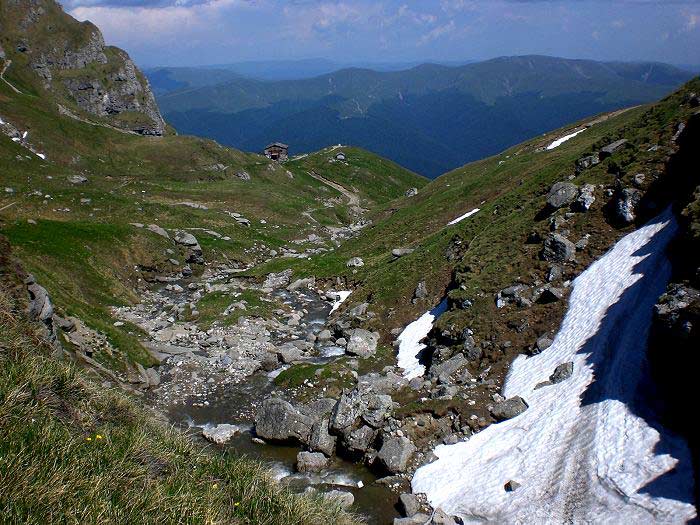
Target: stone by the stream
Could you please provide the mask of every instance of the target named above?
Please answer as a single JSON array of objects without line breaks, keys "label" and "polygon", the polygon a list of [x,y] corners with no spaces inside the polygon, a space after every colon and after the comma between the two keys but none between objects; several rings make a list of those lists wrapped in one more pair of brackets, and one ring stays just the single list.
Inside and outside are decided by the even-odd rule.
[{"label": "stone by the stream", "polygon": [[328,466],[329,460],[323,453],[302,451],[297,454],[297,461],[296,465],[297,471],[302,473],[319,472]]},{"label": "stone by the stream", "polygon": [[220,445],[227,443],[236,434],[240,433],[240,429],[237,425],[225,424],[220,424],[213,427],[208,427],[203,430],[202,434],[207,440]]},{"label": "stone by the stream", "polygon": [[416,450],[415,446],[408,438],[401,436],[393,436],[385,438],[379,451],[377,457],[383,467],[392,474],[397,474],[406,471],[410,460]]},{"label": "stone by the stream", "polygon": [[308,446],[313,451],[321,452],[329,456],[333,455],[336,447],[337,437],[330,434],[329,431],[329,419],[326,418],[316,422],[313,424],[309,438]]},{"label": "stone by the stream", "polygon": [[399,518],[395,518],[392,525],[425,525],[431,523],[431,517],[425,514],[419,513],[421,514],[416,514],[410,517]]},{"label": "stone by the stream", "polygon": [[516,396],[495,404],[491,411],[492,416],[499,421],[510,419],[515,417],[527,410],[528,406],[524,399],[518,396]]},{"label": "stone by the stream", "polygon": [[303,414],[288,402],[275,397],[264,400],[256,415],[255,422],[255,431],[257,435],[265,439],[278,441],[297,440],[303,442],[308,441],[313,423],[313,418]]},{"label": "stone by the stream", "polygon": [[420,510],[420,503],[416,495],[411,493],[404,493],[399,496],[399,505],[401,511],[405,517],[411,517],[417,514]]},{"label": "stone by the stream", "polygon": [[379,334],[363,329],[359,328],[351,331],[350,330],[346,349],[347,354],[357,356],[363,358],[367,358],[373,355],[376,351],[379,338]]},{"label": "stone by the stream", "polygon": [[350,492],[338,490],[332,490],[328,492],[323,494],[323,497],[333,502],[338,504],[342,509],[347,509],[353,505],[354,501],[354,495]]}]

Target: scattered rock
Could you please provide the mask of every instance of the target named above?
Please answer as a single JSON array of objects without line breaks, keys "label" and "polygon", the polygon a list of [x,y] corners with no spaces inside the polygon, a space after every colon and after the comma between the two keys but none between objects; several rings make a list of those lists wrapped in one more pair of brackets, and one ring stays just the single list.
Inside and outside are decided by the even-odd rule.
[{"label": "scattered rock", "polygon": [[235,173],[235,176],[241,180],[246,182],[251,180],[251,177],[249,173],[243,170]]},{"label": "scattered rock", "polygon": [[400,510],[405,517],[411,517],[417,514],[420,510],[421,506],[416,495],[411,493],[404,493],[399,496],[399,502]]},{"label": "scattered rock", "polygon": [[521,484],[516,481],[512,480],[509,480],[504,486],[504,490],[507,492],[512,492],[518,489],[521,485]]},{"label": "scattered rock", "polygon": [[302,288],[310,288],[314,287],[316,282],[315,277],[310,277],[308,278],[298,279],[288,286],[287,289],[289,291],[295,291]]},{"label": "scattered rock", "polygon": [[370,332],[367,330],[358,328],[350,331],[346,348],[346,352],[350,355],[358,356],[362,358],[366,358],[372,356],[376,352],[379,336],[376,332]]},{"label": "scattered rock", "polygon": [[67,178],[67,180],[72,184],[83,184],[88,182],[88,180],[86,177],[79,175],[72,175]]},{"label": "scattered rock", "polygon": [[559,209],[572,203],[577,197],[579,193],[579,190],[577,186],[568,182],[559,182],[554,184],[550,190],[547,197],[547,205],[552,209]]},{"label": "scattered rock", "polygon": [[425,514],[420,513],[410,517],[399,518],[395,518],[392,525],[425,525],[431,523],[431,517]]},{"label": "scattered rock", "polygon": [[297,461],[296,465],[297,471],[302,473],[315,472],[319,472],[328,466],[329,461],[323,453],[317,452],[310,452],[302,451],[297,454]]},{"label": "scattered rock", "polygon": [[573,362],[567,362],[561,364],[557,366],[552,374],[549,378],[549,381],[553,384],[557,384],[562,382],[568,379],[572,376],[574,368]]},{"label": "scattered rock", "polygon": [[337,440],[337,436],[332,436],[329,432],[329,419],[326,418],[316,422],[313,424],[310,435],[308,445],[311,450],[321,452],[330,457],[334,454]]},{"label": "scattered rock", "polygon": [[396,474],[406,471],[410,460],[417,449],[407,437],[396,437],[392,436],[384,439],[382,446],[377,455],[377,458],[383,467],[391,473]]},{"label": "scattered rock", "polygon": [[625,188],[620,191],[619,197],[616,203],[615,208],[616,215],[619,220],[626,224],[634,222],[636,215],[636,208],[640,201],[642,196],[642,194],[640,190],[633,188]]},{"label": "scattered rock", "polygon": [[417,300],[424,299],[428,297],[428,293],[425,281],[420,281],[417,286],[414,292],[414,302]]},{"label": "scattered rock", "polygon": [[213,427],[206,428],[202,431],[202,435],[208,440],[214,443],[221,445],[227,443],[236,434],[240,433],[240,429],[237,425],[225,424],[220,424]]},{"label": "scattered rock", "polygon": [[364,262],[362,258],[358,257],[353,257],[347,261],[346,266],[349,267],[360,267],[364,266]]},{"label": "scattered rock", "polygon": [[286,401],[275,397],[264,400],[256,415],[255,422],[255,430],[257,435],[265,439],[278,441],[297,440],[303,442],[309,441],[308,440],[313,422],[312,418],[303,414]]},{"label": "scattered rock", "polygon": [[575,255],[575,248],[574,244],[561,234],[552,233],[545,239],[543,249],[541,253],[541,259],[552,262],[567,262],[573,260]]},{"label": "scattered rock", "polygon": [[392,250],[392,254],[395,258],[399,258],[410,254],[414,252],[414,249],[408,248],[396,248]]},{"label": "scattered rock", "polygon": [[418,193],[418,189],[414,187],[411,188],[410,188],[405,192],[405,196],[408,197],[412,197],[417,195]]},{"label": "scattered rock", "polygon": [[42,286],[37,283],[32,275],[28,275],[25,280],[25,284],[30,297],[29,306],[29,315],[31,319],[37,320],[46,323],[50,323],[53,315],[53,307],[48,292]]},{"label": "scattered rock", "polygon": [[579,172],[594,166],[600,163],[601,161],[599,154],[596,153],[591,155],[581,158],[576,161],[576,170]]},{"label": "scattered rock", "polygon": [[595,201],[594,190],[595,192],[595,186],[591,184],[584,184],[581,188],[578,196],[575,202],[573,207],[575,210],[584,212],[589,210],[592,205]]},{"label": "scattered rock", "polygon": [[599,156],[601,160],[608,157],[612,155],[626,144],[628,143],[627,139],[620,139],[602,148],[600,152]]},{"label": "scattered rock", "polygon": [[515,396],[497,404],[491,409],[491,413],[494,418],[501,421],[513,418],[527,410],[528,406],[524,399],[518,396]]}]

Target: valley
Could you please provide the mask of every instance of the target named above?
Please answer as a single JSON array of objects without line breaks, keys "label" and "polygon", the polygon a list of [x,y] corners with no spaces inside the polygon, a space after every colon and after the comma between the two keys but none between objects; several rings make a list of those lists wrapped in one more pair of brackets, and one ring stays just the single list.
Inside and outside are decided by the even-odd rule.
[{"label": "valley", "polygon": [[[621,521],[676,523],[696,520],[700,440],[688,418],[698,337],[698,271],[700,82],[665,66],[611,64],[522,56],[466,66],[410,69],[419,92],[405,88],[403,71],[354,71],[280,84],[226,76],[224,80],[268,92],[268,99],[237,97],[225,111],[245,114],[261,134],[250,141],[286,140],[284,129],[323,131],[283,162],[229,147],[224,139],[181,135],[184,121],[210,127],[200,113],[224,85],[180,87],[192,72],[182,72],[175,89],[155,99],[147,81],[125,52],[105,45],[97,27],[71,19],[54,0],[0,1],[0,58],[3,62],[0,105],[0,510],[9,523],[83,523],[424,524]],[[434,122],[444,152],[418,145],[392,105],[408,104],[440,115],[442,98],[470,115]],[[332,147],[316,100],[331,79],[337,83],[330,112],[351,128],[355,119],[375,118],[377,98],[390,120],[376,119],[377,136],[345,134],[334,127]],[[310,120],[279,121],[291,90]],[[539,67],[553,68],[560,83],[541,91]],[[574,66],[585,69],[600,91],[581,90]],[[450,93],[456,81],[478,87],[481,96],[468,95]],[[464,142],[478,133],[483,147],[465,152]],[[503,95],[503,78],[513,78],[514,97]],[[275,106],[275,120],[259,113]]]}]

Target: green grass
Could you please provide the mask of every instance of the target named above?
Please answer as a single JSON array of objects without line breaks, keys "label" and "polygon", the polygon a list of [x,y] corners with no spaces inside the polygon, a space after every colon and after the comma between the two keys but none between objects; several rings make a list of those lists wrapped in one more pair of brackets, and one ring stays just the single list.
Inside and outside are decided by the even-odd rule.
[{"label": "green grass", "polygon": [[2,288],[0,292],[0,511],[3,523],[103,523],[220,524],[226,523],[275,524],[356,523],[355,519],[324,500],[293,494],[280,487],[259,463],[198,445],[189,438],[158,421],[121,391],[99,385],[88,378],[72,364],[49,356],[50,351],[32,325],[12,312],[22,310]]}]

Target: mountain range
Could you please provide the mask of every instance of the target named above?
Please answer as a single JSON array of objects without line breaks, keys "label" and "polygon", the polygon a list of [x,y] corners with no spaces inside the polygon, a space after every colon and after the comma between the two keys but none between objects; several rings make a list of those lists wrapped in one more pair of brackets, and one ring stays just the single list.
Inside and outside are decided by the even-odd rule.
[{"label": "mountain range", "polygon": [[494,154],[518,142],[586,116],[655,100],[690,78],[691,74],[672,66],[656,63],[611,63],[540,56],[520,56],[501,58],[458,66],[423,64],[406,70],[394,71],[349,68],[311,78],[273,81],[248,78],[235,71],[216,69],[201,75],[199,69],[159,70],[149,72],[163,114],[180,132],[205,136],[244,150],[259,151],[269,142],[282,141],[290,144],[293,153],[307,153],[338,142],[356,145],[387,157],[416,172],[432,178],[470,161]]}]

